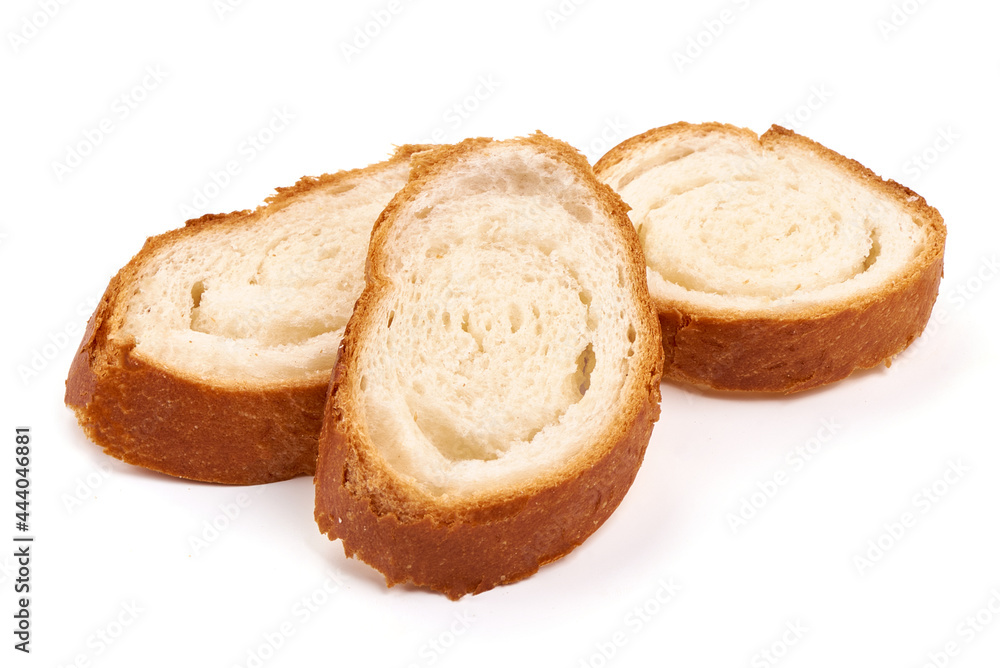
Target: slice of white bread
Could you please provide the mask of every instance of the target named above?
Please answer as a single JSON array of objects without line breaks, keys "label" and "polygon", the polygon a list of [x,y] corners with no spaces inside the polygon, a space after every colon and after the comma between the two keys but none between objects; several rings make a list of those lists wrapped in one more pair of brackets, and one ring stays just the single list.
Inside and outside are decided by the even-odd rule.
[{"label": "slice of white bread", "polygon": [[313,474],[326,391],[344,329],[364,282],[364,263],[372,225],[385,205],[408,178],[411,156],[427,146],[403,146],[388,160],[366,168],[301,180],[293,187],[281,188],[258,209],[192,219],[183,228],[149,239],[139,253],[112,279],[87,328],[67,379],[66,404],[73,408],[86,434],[109,454],[124,461],[175,476],[209,482],[254,484]]},{"label": "slice of white bread", "polygon": [[722,390],[795,392],[842,379],[855,370],[887,363],[922,332],[935,301],[942,272],[946,230],[941,215],[913,191],[892,181],[884,181],[863,166],[777,125],[759,138],[752,131],[728,125],[680,123],[647,131],[616,146],[595,164],[595,173],[627,201],[646,256],[650,291],[659,312],[666,355],[664,377]]},{"label": "slice of white bread", "polygon": [[586,160],[568,145],[540,134],[504,142],[476,138],[415,157],[412,178],[381,215],[372,234],[365,287],[347,329],[326,408],[316,479],[316,519],[322,532],[343,541],[344,550],[382,571],[389,586],[407,582],[434,589],[455,598],[519,580],[573,549],[600,526],[620,502],[635,477],[659,409],[662,355],[657,318],[648,294],[640,246],[621,199],[595,179]]}]

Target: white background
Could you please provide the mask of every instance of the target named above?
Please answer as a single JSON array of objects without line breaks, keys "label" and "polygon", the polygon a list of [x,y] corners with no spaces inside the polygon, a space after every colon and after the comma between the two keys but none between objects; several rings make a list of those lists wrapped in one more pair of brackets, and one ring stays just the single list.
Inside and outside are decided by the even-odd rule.
[{"label": "white background", "polygon": [[[642,3],[602,0],[557,3],[401,2],[385,27],[348,58],[344,49],[390,2],[245,1],[220,15],[221,2],[67,2],[46,18],[37,0],[7,0],[0,16],[0,45],[3,341],[0,538],[7,547],[14,532],[13,429],[32,426],[33,639],[30,657],[13,650],[13,547],[0,549],[2,665],[172,666],[433,665],[922,666],[953,641],[952,656],[936,655],[938,665],[995,666],[1000,656],[1000,455],[997,436],[998,212],[997,3],[867,0],[815,3],[788,0]],[[312,519],[312,483],[307,478],[246,490],[184,482],[119,464],[86,440],[62,402],[64,379],[85,320],[109,279],[150,236],[181,225],[191,214],[249,208],[300,177],[368,164],[386,158],[394,144],[485,135],[503,138],[541,130],[579,146],[592,160],[629,135],[679,120],[731,122],[762,132],[778,121],[917,190],[942,211],[948,227],[946,273],[930,329],[891,368],[862,373],[827,389],[780,398],[710,395],[664,384],[662,412],[636,483],[617,512],[582,548],[523,582],[456,602],[412,588],[385,589],[381,577],[320,535]],[[100,141],[68,172],[58,166],[103,123]],[[209,186],[230,160],[240,169],[221,189]],[[294,116],[278,133],[263,133],[276,111]],[[732,526],[745,501],[759,506],[745,525]],[[887,534],[906,512],[914,519],[897,537]],[[260,134],[270,142],[251,153],[246,138]],[[808,463],[794,449],[814,446]],[[668,603],[662,583],[678,588]],[[772,663],[760,651],[784,655]]]}]

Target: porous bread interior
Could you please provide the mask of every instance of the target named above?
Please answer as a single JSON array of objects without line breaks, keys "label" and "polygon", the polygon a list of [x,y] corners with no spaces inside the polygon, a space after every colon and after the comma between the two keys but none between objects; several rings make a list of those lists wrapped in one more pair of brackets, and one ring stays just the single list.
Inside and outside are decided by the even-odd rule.
[{"label": "porous bread interior", "polygon": [[563,466],[572,456],[588,448],[622,410],[628,398],[627,378],[636,350],[637,290],[621,269],[630,262],[618,228],[598,218],[605,216],[590,186],[560,162],[529,147],[497,145],[437,177],[399,211],[383,243],[387,285],[374,306],[369,327],[360,332],[356,382],[368,434],[389,467],[428,494],[460,498],[522,483]]},{"label": "porous bread interior", "polygon": [[325,378],[331,373],[346,324],[364,284],[364,266],[371,229],[381,210],[408,178],[409,162],[404,160],[308,191],[277,211],[266,213],[252,224],[211,225],[157,249],[144,265],[128,304],[124,325],[118,336],[135,339],[134,354],[166,368],[222,383],[291,383]]},{"label": "porous bread interior", "polygon": [[735,309],[745,313],[776,314],[811,305],[848,301],[888,282],[909,264],[926,242],[926,231],[887,194],[865,186],[846,170],[793,143],[762,146],[752,134],[728,131],[704,132],[695,130],[673,132],[653,143],[636,147],[632,155],[598,174],[633,208],[630,214],[645,252],[650,293],[654,299],[712,309]]}]

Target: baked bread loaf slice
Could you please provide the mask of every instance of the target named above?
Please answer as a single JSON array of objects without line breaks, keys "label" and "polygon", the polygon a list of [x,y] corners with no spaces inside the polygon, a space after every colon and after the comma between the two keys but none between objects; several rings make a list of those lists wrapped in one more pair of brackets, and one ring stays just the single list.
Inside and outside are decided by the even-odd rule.
[{"label": "baked bread loaf slice", "polygon": [[183,228],[149,239],[139,253],[112,279],[87,328],[69,373],[65,399],[89,437],[109,454],[124,461],[175,476],[216,483],[255,484],[313,474],[327,388],[344,328],[363,286],[364,264],[371,228],[383,208],[408,178],[411,156],[427,147],[403,146],[390,160],[365,168],[301,180],[293,187],[281,188],[258,209],[192,219]]},{"label": "baked bread loaf slice", "polygon": [[647,290],[640,246],[620,198],[594,178],[587,160],[568,145],[538,133],[530,137],[504,141],[473,139],[417,156],[410,180],[381,215],[372,234],[365,287],[349,323],[327,403],[316,476],[316,521],[324,534],[343,541],[344,550],[382,572],[388,585],[410,582],[456,598],[522,579],[576,547],[608,518],[633,482],[659,410],[662,353],[656,316]]},{"label": "baked bread loaf slice", "polygon": [[862,165],[777,125],[763,135],[729,125],[679,123],[647,131],[616,146],[595,165],[595,173],[627,202],[645,253],[650,291],[659,313],[666,356],[664,377],[720,390],[792,392],[813,388],[848,376],[852,371],[888,363],[922,332],[935,301],[942,272],[946,230],[940,213],[909,188],[880,178]]}]

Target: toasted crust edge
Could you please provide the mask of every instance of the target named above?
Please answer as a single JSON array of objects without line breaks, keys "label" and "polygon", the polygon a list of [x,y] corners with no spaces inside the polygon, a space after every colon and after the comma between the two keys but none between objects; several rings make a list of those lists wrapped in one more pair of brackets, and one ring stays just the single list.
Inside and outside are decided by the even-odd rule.
[{"label": "toasted crust edge", "polygon": [[413,499],[412,490],[386,470],[361,423],[359,401],[351,394],[359,343],[368,327],[367,320],[382,290],[383,243],[395,217],[437,172],[464,156],[492,143],[490,139],[472,139],[418,157],[409,182],[382,214],[373,231],[368,264],[369,280],[345,333],[326,408],[317,467],[315,517],[321,531],[332,540],[341,538],[347,557],[358,557],[384,574],[388,586],[407,583],[432,589],[455,599],[527,578],[545,564],[570,552],[601,526],[621,501],[636,476],[659,411],[662,352],[654,308],[645,286],[645,266],[639,243],[626,214],[627,207],[614,192],[596,180],[584,158],[568,145],[539,133],[507,142],[531,144],[565,162],[591,186],[611,220],[618,223],[631,260],[627,268],[642,322],[634,323],[638,331],[633,396],[606,434],[562,470],[538,479],[518,493],[503,492],[478,498],[464,505],[449,504],[438,508],[428,499]]},{"label": "toasted crust edge", "polygon": [[293,383],[212,382],[165,368],[134,355],[131,346],[112,342],[111,334],[122,326],[130,286],[141,269],[158,249],[210,227],[248,225],[283,208],[310,191],[361,177],[411,158],[415,153],[431,148],[425,145],[403,145],[387,160],[367,167],[300,179],[294,186],[278,188],[259,208],[223,214],[210,214],[185,222],[185,226],[148,239],[139,253],[112,278],[92,317],[71,364],[66,383],[65,404],[73,410],[86,435],[109,455],[125,462],[177,477],[212,483],[248,485],[277,481],[314,473],[318,439],[329,377]]},{"label": "toasted crust edge", "polygon": [[665,357],[664,378],[724,391],[792,393],[811,389],[846,378],[854,371],[888,363],[921,334],[929,319],[943,274],[946,229],[941,213],[908,187],[880,177],[861,164],[777,124],[759,137],[749,129],[716,123],[695,125],[684,122],[653,129],[631,138],[614,147],[594,165],[597,175],[626,159],[632,150],[679,132],[726,132],[753,139],[764,146],[786,143],[812,152],[818,158],[838,167],[866,186],[889,196],[928,230],[928,243],[909,266],[880,289],[869,293],[863,299],[804,307],[793,312],[773,315],[726,310],[695,309],[654,295],[663,334]]}]

